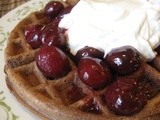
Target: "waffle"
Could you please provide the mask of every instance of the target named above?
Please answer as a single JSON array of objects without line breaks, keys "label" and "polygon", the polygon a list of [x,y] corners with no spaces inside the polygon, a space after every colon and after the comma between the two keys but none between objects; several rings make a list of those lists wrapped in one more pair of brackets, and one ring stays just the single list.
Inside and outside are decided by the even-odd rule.
[{"label": "waffle", "polygon": [[[106,91],[107,87],[101,90],[96,91],[88,88],[85,84],[82,83],[77,74],[77,68],[70,58],[71,70],[65,77],[52,80],[44,76],[39,70],[36,65],[35,59],[35,55],[39,50],[40,48],[36,49],[32,49],[28,43],[27,45],[24,35],[24,28],[27,26],[36,24],[41,23],[45,23],[46,19],[43,14],[43,10],[40,11],[34,12],[32,13],[24,19],[14,28],[10,34],[5,52],[5,65],[4,70],[6,74],[6,82],[8,87],[10,91],[14,94],[18,101],[31,111],[42,119],[71,120],[103,120],[107,119],[114,120],[121,119],[119,120],[146,119],[151,119],[158,120],[160,117],[160,96],[159,92],[160,84],[160,56],[158,56],[153,60],[152,64],[143,63],[143,67],[140,69],[143,69],[145,73],[144,77],[148,80],[152,82],[155,89],[152,99],[148,100],[147,105],[138,113],[134,115],[128,116],[122,116],[116,115],[111,111],[108,108],[104,101],[104,92]],[[131,76],[135,76],[143,71],[139,70],[138,72],[132,74]],[[72,5],[76,3],[71,3]]]}]

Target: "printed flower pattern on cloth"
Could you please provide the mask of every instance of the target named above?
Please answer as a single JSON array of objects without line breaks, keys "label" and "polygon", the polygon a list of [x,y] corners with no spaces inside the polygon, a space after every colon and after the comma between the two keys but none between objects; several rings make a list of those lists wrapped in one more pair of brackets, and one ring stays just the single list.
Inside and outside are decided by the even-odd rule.
[{"label": "printed flower pattern on cloth", "polygon": [[2,51],[3,46],[4,48],[4,43],[7,39],[7,37],[9,33],[8,32],[4,32],[3,33],[4,29],[1,25],[0,27],[0,51]]},{"label": "printed flower pattern on cloth", "polygon": [[[44,7],[44,4],[45,6],[46,1],[49,1],[51,0],[46,0],[44,3],[44,1],[38,1],[31,4],[33,5],[29,6],[26,6],[23,8],[16,11],[14,15],[10,17],[10,18],[6,21],[11,22],[15,21],[20,20],[26,16],[28,14],[34,11],[39,10]],[[37,8],[39,9],[34,9]]]},{"label": "printed flower pattern on cloth", "polygon": [[4,93],[2,90],[0,93],[0,109],[1,109],[6,113],[4,113],[6,116],[6,120],[17,120],[18,119],[18,115],[17,117],[14,113],[12,113],[11,107],[6,104],[5,102],[5,98],[4,95],[3,97]]},{"label": "printed flower pattern on cloth", "polygon": [[[9,36],[9,34],[16,24],[32,12],[42,9],[45,5],[45,4],[49,2],[50,0],[33,0],[23,5],[23,7],[21,7],[21,6],[12,11],[0,19],[0,54],[2,58],[3,56],[3,55],[6,43]],[[8,103],[7,99],[6,101],[8,95],[10,95],[10,93],[5,91],[4,85],[5,86],[6,86],[5,82],[5,78],[4,75],[0,85],[0,119],[9,120],[22,120],[24,116],[22,118],[21,114],[17,115],[18,114],[14,114],[14,111],[19,108],[16,108],[12,107],[13,105],[12,101]],[[3,66],[1,66],[1,74],[5,74],[3,73],[4,69]]]}]

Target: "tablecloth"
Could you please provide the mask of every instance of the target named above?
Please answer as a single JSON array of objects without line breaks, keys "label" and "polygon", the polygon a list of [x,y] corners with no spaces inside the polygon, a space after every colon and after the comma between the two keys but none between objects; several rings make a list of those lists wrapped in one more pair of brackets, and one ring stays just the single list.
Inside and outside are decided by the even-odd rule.
[{"label": "tablecloth", "polygon": [[30,0],[0,0],[0,18],[7,13],[18,6]]}]

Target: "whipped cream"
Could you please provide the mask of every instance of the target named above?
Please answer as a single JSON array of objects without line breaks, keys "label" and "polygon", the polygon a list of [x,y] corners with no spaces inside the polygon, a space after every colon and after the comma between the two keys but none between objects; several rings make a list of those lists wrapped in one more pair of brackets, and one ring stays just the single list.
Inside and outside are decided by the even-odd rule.
[{"label": "whipped cream", "polygon": [[153,2],[153,0],[95,0],[80,0],[70,13],[65,16],[60,22],[59,27],[63,28],[68,29],[68,44],[70,48],[72,53],[75,54],[80,49],[86,46],[88,46],[100,49],[104,51],[105,55],[109,52],[114,48],[123,46],[128,45],[132,46],[138,50],[142,54],[147,61],[152,60],[156,56],[156,52],[154,50],[160,43],[160,2]]}]

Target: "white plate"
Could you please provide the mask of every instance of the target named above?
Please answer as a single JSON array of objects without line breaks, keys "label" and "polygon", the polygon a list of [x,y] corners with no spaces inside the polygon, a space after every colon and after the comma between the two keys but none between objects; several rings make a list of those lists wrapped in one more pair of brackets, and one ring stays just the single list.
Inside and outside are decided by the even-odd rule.
[{"label": "white plate", "polygon": [[7,87],[5,82],[4,65],[4,51],[7,41],[8,36],[11,31],[16,25],[17,23],[29,14],[34,11],[42,9],[44,6],[49,0],[32,0],[24,4],[13,10],[6,15],[0,19],[0,62],[0,73],[1,77],[0,82],[0,120],[39,120],[34,115],[20,104],[16,99],[9,91]]}]

